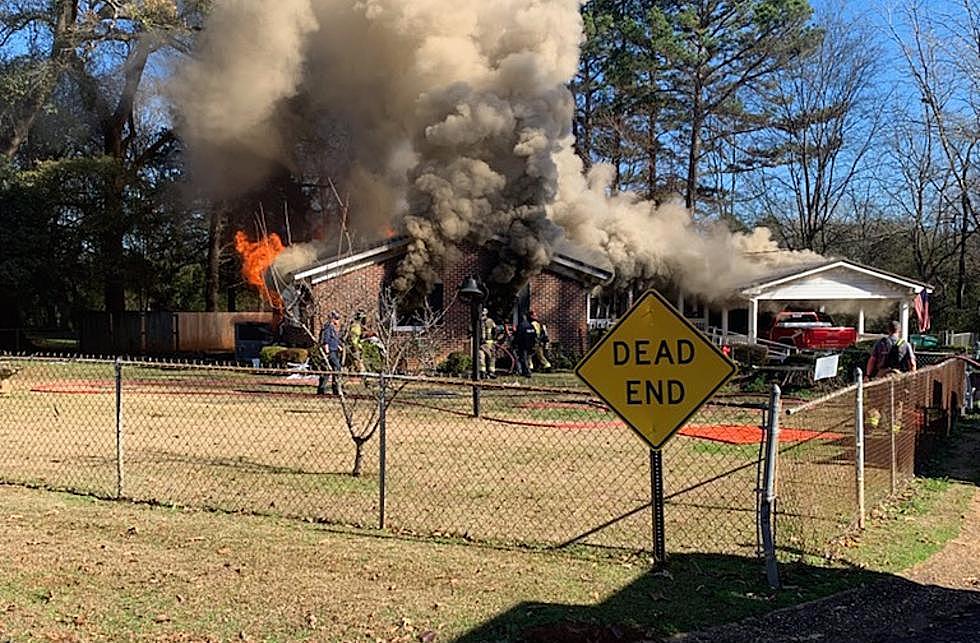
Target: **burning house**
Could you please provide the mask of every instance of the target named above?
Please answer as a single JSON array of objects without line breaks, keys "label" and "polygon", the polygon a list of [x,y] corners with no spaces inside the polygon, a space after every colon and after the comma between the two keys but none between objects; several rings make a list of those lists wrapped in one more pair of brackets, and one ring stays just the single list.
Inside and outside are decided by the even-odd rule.
[{"label": "burning house", "polygon": [[[515,324],[518,315],[532,310],[548,325],[554,348],[572,355],[581,355],[587,347],[588,335],[587,319],[590,291],[613,278],[611,271],[575,254],[574,249],[568,248],[554,254],[548,264],[515,293],[503,284],[496,285],[489,277],[500,260],[499,242],[492,242],[481,247],[466,245],[459,248],[454,260],[446,263],[437,273],[432,286],[426,293],[426,303],[432,311],[446,311],[441,321],[441,331],[446,340],[441,353],[467,350],[470,328],[468,306],[455,296],[464,280],[471,276],[477,277],[490,292],[487,303],[491,317],[501,324]],[[346,317],[358,308],[379,307],[385,289],[392,288],[398,278],[398,267],[408,251],[411,240],[405,236],[382,241],[358,251],[318,261],[293,272],[294,287],[310,292],[318,318],[313,322],[318,328],[326,311],[336,310]],[[395,310],[395,330],[410,332],[417,329],[420,320],[413,310]]]}]

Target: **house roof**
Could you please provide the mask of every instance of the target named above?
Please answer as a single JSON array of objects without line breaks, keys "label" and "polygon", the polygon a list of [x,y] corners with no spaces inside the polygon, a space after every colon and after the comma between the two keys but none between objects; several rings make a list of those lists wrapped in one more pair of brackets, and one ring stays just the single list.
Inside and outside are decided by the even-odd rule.
[{"label": "house roof", "polygon": [[[299,281],[309,279],[314,284],[329,280],[373,264],[404,255],[411,240],[408,236],[401,236],[379,242],[355,253],[320,260],[294,273],[294,280]],[[565,243],[553,255],[547,270],[587,283],[606,283],[614,276],[612,270],[599,265],[587,258],[584,253],[569,244]],[[503,241],[503,237],[494,237],[494,241]]]},{"label": "house roof", "polygon": [[934,290],[930,284],[853,261],[845,259],[830,259],[822,261],[788,267],[783,267],[760,275],[737,288],[740,295],[751,298],[769,290],[788,283],[842,268],[918,293],[923,290],[930,293]]}]

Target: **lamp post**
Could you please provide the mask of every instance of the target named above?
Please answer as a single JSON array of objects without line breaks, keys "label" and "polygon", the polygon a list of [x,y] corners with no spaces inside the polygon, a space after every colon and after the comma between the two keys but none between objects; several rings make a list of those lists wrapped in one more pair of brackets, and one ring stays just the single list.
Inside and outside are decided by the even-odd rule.
[{"label": "lamp post", "polygon": [[[476,278],[471,276],[464,281],[459,290],[459,294],[462,299],[470,304],[471,322],[471,364],[472,368],[471,375],[473,381],[478,382],[480,377],[479,370],[480,310],[486,295],[479,285]],[[478,418],[480,414],[480,387],[474,383],[473,388],[473,415]]]}]

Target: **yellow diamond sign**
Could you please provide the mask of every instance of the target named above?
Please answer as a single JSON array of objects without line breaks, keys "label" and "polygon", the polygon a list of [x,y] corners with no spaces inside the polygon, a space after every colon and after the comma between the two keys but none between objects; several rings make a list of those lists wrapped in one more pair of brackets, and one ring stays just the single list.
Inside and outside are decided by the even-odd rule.
[{"label": "yellow diamond sign", "polygon": [[645,292],[608,333],[582,360],[576,370],[578,376],[654,449],[660,449],[667,441],[736,371],[734,363],[675,309],[655,290]]}]

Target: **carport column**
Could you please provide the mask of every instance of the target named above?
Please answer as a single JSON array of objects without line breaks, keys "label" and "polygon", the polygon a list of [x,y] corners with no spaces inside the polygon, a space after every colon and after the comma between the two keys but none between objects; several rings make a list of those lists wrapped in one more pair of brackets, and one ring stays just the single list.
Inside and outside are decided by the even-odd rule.
[{"label": "carport column", "polygon": [[723,337],[727,337],[729,328],[729,309],[726,307],[721,310],[721,328]]},{"label": "carport column", "polygon": [[865,310],[863,306],[859,309],[858,318],[858,326],[857,330],[858,334],[858,340],[860,340],[865,333]]},{"label": "carport column", "polygon": [[749,342],[754,344],[758,338],[758,320],[759,306],[757,298],[750,300],[748,327]]},{"label": "carport column", "polygon": [[901,337],[906,340],[908,340],[909,334],[909,302],[907,299],[903,299],[900,304]]},{"label": "carport column", "polygon": [[679,313],[684,316],[685,297],[683,291],[680,290],[678,291],[676,307]]}]

